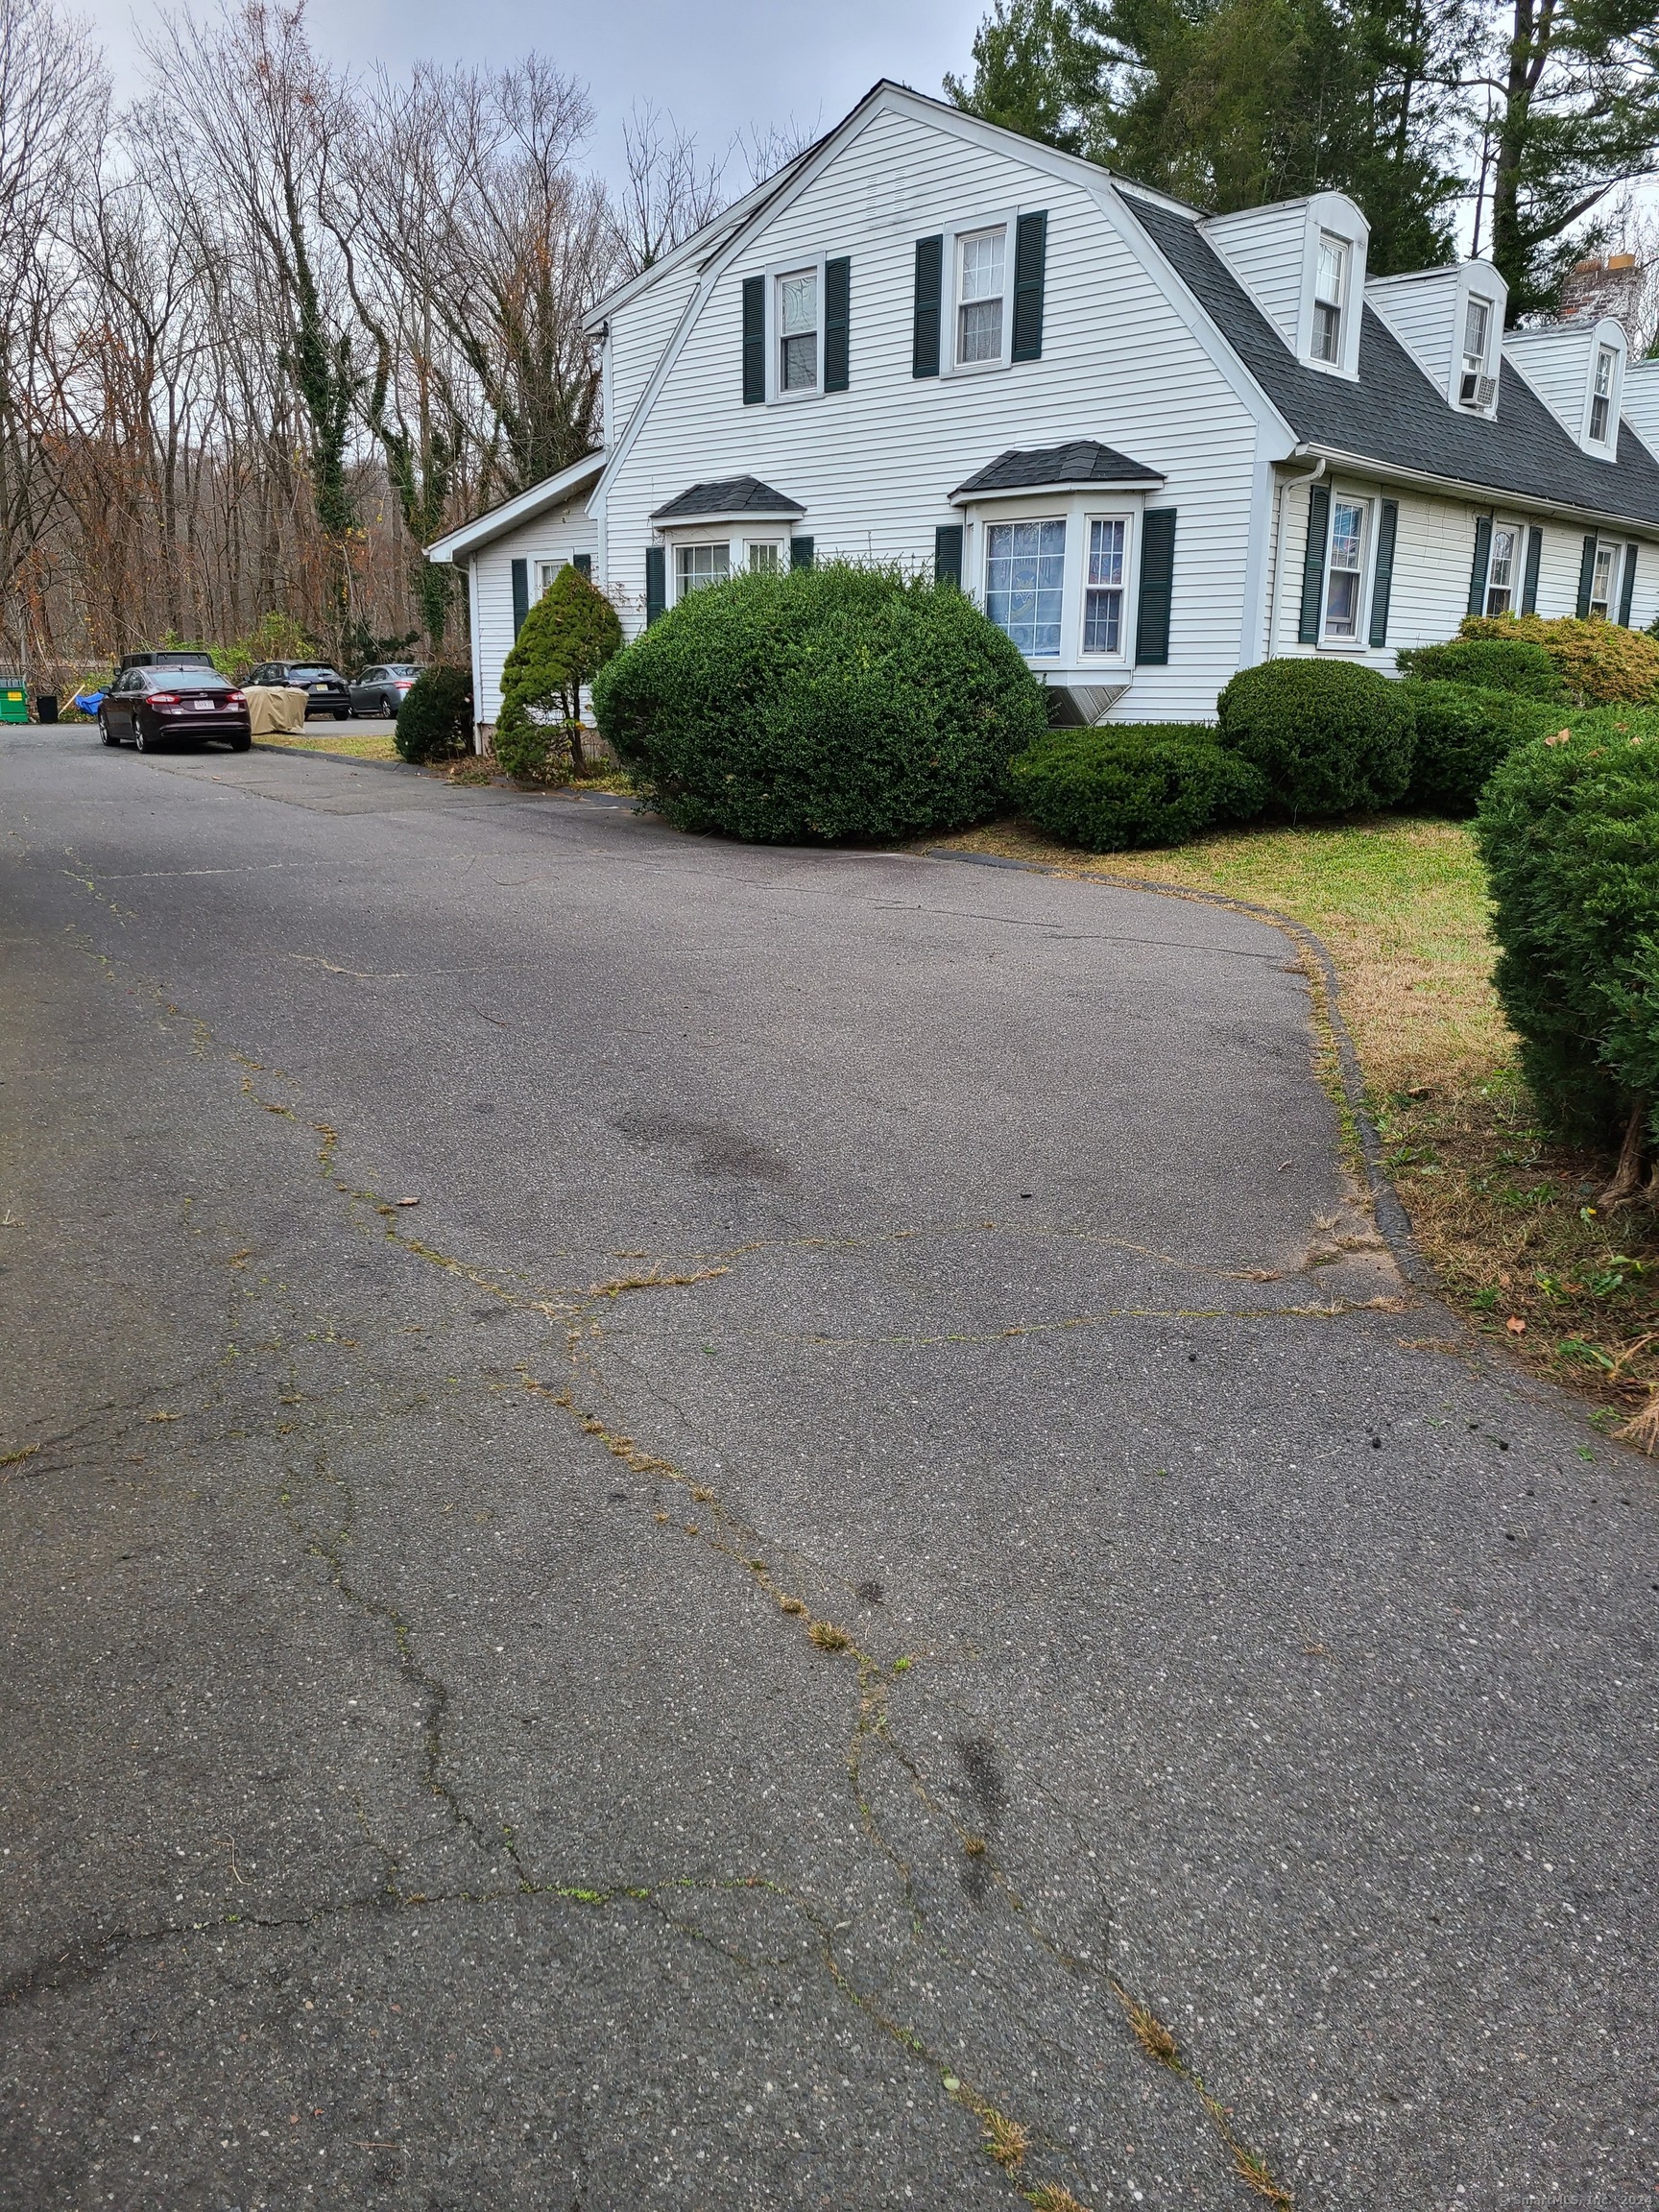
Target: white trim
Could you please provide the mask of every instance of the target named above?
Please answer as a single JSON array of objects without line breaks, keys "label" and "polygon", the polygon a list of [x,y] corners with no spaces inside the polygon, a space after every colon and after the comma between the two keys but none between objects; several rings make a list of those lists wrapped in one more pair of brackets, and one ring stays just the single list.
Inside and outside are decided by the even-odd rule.
[{"label": "white trim", "polygon": [[[940,378],[946,379],[998,373],[1011,367],[1012,327],[1019,210],[1006,208],[948,226],[943,233],[949,259],[949,269],[942,273],[942,307],[949,330],[941,330]],[[966,240],[998,232],[1002,235],[1003,254],[999,351],[995,358],[968,361],[958,358],[958,317],[965,303],[960,297],[961,248]]]},{"label": "white trim", "polygon": [[652,528],[659,536],[699,530],[715,530],[727,526],[752,526],[758,529],[781,529],[792,533],[795,524],[804,519],[806,511],[799,507],[784,511],[735,510],[650,519]]},{"label": "white trim", "polygon": [[1516,493],[1508,489],[1420,471],[1311,441],[1296,446],[1286,459],[1322,457],[1334,465],[1387,484],[1396,484],[1459,499],[1474,506],[1490,510],[1499,505],[1536,517],[1569,519],[1582,529],[1588,523],[1599,528],[1609,525],[1647,543],[1659,540],[1659,522],[1575,506]]},{"label": "white trim", "polygon": [[[1370,650],[1368,642],[1380,498],[1375,488],[1332,481],[1327,513],[1316,650],[1323,653],[1360,654]],[[1358,570],[1334,571],[1331,556],[1338,502],[1364,511]],[[1358,589],[1353,636],[1333,637],[1329,633],[1329,613],[1333,574],[1358,574]]]},{"label": "white trim", "polygon": [[602,450],[589,454],[552,477],[546,478],[498,507],[457,527],[424,548],[425,559],[436,562],[453,562],[463,555],[470,555],[490,542],[556,505],[589,481],[597,481],[607,467],[608,455]]},{"label": "white trim", "polygon": [[[825,350],[827,301],[826,267],[830,255],[823,252],[783,260],[762,272],[764,279],[765,405],[791,405],[825,397]],[[816,295],[816,376],[812,386],[786,391],[781,381],[782,332],[778,309],[779,288],[784,278],[811,272],[814,276]]]},{"label": "white trim", "polygon": [[1491,612],[1488,604],[1492,586],[1492,569],[1498,531],[1514,531],[1516,541],[1513,571],[1509,588],[1509,606],[1500,613],[1519,613],[1525,589],[1528,524],[1517,514],[1494,512],[1488,517],[1491,526],[1486,562],[1479,588],[1480,614],[1486,617]]},{"label": "white trim", "polygon": [[1048,483],[993,488],[962,488],[950,495],[949,504],[964,507],[1006,499],[1098,493],[1135,493],[1144,495],[1163,489],[1167,479],[1162,474],[1154,478],[1066,480]]}]

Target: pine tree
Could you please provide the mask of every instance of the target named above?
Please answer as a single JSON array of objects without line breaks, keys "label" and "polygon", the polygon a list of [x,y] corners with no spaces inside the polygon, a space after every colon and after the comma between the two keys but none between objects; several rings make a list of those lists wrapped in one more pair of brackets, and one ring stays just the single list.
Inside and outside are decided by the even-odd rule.
[{"label": "pine tree", "polygon": [[620,624],[611,601],[572,564],[565,564],[528,613],[503,668],[501,709],[494,734],[494,754],[511,775],[542,776],[559,754],[567,753],[571,766],[579,772],[584,764],[580,693],[622,645]]}]

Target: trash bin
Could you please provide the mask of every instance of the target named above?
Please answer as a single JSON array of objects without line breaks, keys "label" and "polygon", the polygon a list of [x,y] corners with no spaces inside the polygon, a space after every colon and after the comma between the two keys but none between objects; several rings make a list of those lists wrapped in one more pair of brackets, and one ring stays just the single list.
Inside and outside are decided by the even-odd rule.
[{"label": "trash bin", "polygon": [[53,692],[41,692],[36,695],[36,721],[43,725],[56,724],[59,719],[59,696]]},{"label": "trash bin", "polygon": [[7,684],[0,685],[0,723],[25,723],[29,720],[27,693],[23,684]]}]

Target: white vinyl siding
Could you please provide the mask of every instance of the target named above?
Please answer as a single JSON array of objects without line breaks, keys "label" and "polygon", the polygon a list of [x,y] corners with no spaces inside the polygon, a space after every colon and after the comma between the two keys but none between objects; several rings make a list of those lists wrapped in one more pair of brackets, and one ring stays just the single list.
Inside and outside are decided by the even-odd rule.
[{"label": "white vinyl siding", "polygon": [[507,533],[478,550],[471,566],[474,593],[471,618],[477,652],[475,666],[475,710],[480,721],[493,727],[499,711],[501,668],[514,640],[512,564],[516,558],[525,560],[528,596],[538,597],[541,571],[550,576],[576,553],[587,553],[594,562],[593,581],[604,589],[605,581],[598,572],[598,523],[584,513],[590,488],[565,506]]},{"label": "white vinyl siding", "polygon": [[1245,210],[1210,220],[1204,227],[1207,237],[1277,328],[1287,347],[1296,349],[1305,272],[1308,219],[1304,203],[1293,203]]},{"label": "white vinyl siding", "polygon": [[[606,485],[608,565],[640,601],[651,512],[700,480],[752,472],[807,510],[795,530],[812,538],[819,564],[843,556],[932,565],[935,527],[962,523],[949,493],[1009,445],[1035,446],[1105,432],[1123,452],[1173,475],[1166,501],[1179,507],[1169,665],[1139,669],[1118,711],[1151,719],[1208,718],[1241,652],[1257,420],[1140,259],[1143,250],[1084,186],[908,112],[875,115],[830,167],[756,236],[716,283],[637,439]],[[1047,212],[1043,359],[998,373],[912,378],[911,333],[916,240],[957,233],[983,213],[1024,207]],[[739,373],[740,287],[745,276],[805,265],[824,250],[852,259],[852,389],[837,397],[832,439],[818,406],[743,407]],[[983,544],[965,547],[965,583],[983,595]],[[1083,670],[1080,617],[1063,640],[1063,665]],[[1136,608],[1125,596],[1125,649],[1132,655]],[[954,286],[948,246],[943,286],[950,315]],[[622,609],[630,636],[641,616]]]}]

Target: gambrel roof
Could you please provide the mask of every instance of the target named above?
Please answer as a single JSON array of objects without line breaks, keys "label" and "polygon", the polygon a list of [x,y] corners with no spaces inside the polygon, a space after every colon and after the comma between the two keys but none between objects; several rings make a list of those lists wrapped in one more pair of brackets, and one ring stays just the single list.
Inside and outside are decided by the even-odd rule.
[{"label": "gambrel roof", "polygon": [[1503,364],[1497,409],[1492,420],[1452,408],[1372,308],[1363,310],[1357,383],[1301,364],[1203,234],[1199,219],[1125,188],[1122,193],[1133,213],[1285,421],[1310,445],[1463,486],[1659,524],[1659,467],[1626,421],[1621,424],[1617,462],[1585,453],[1510,363]]}]

